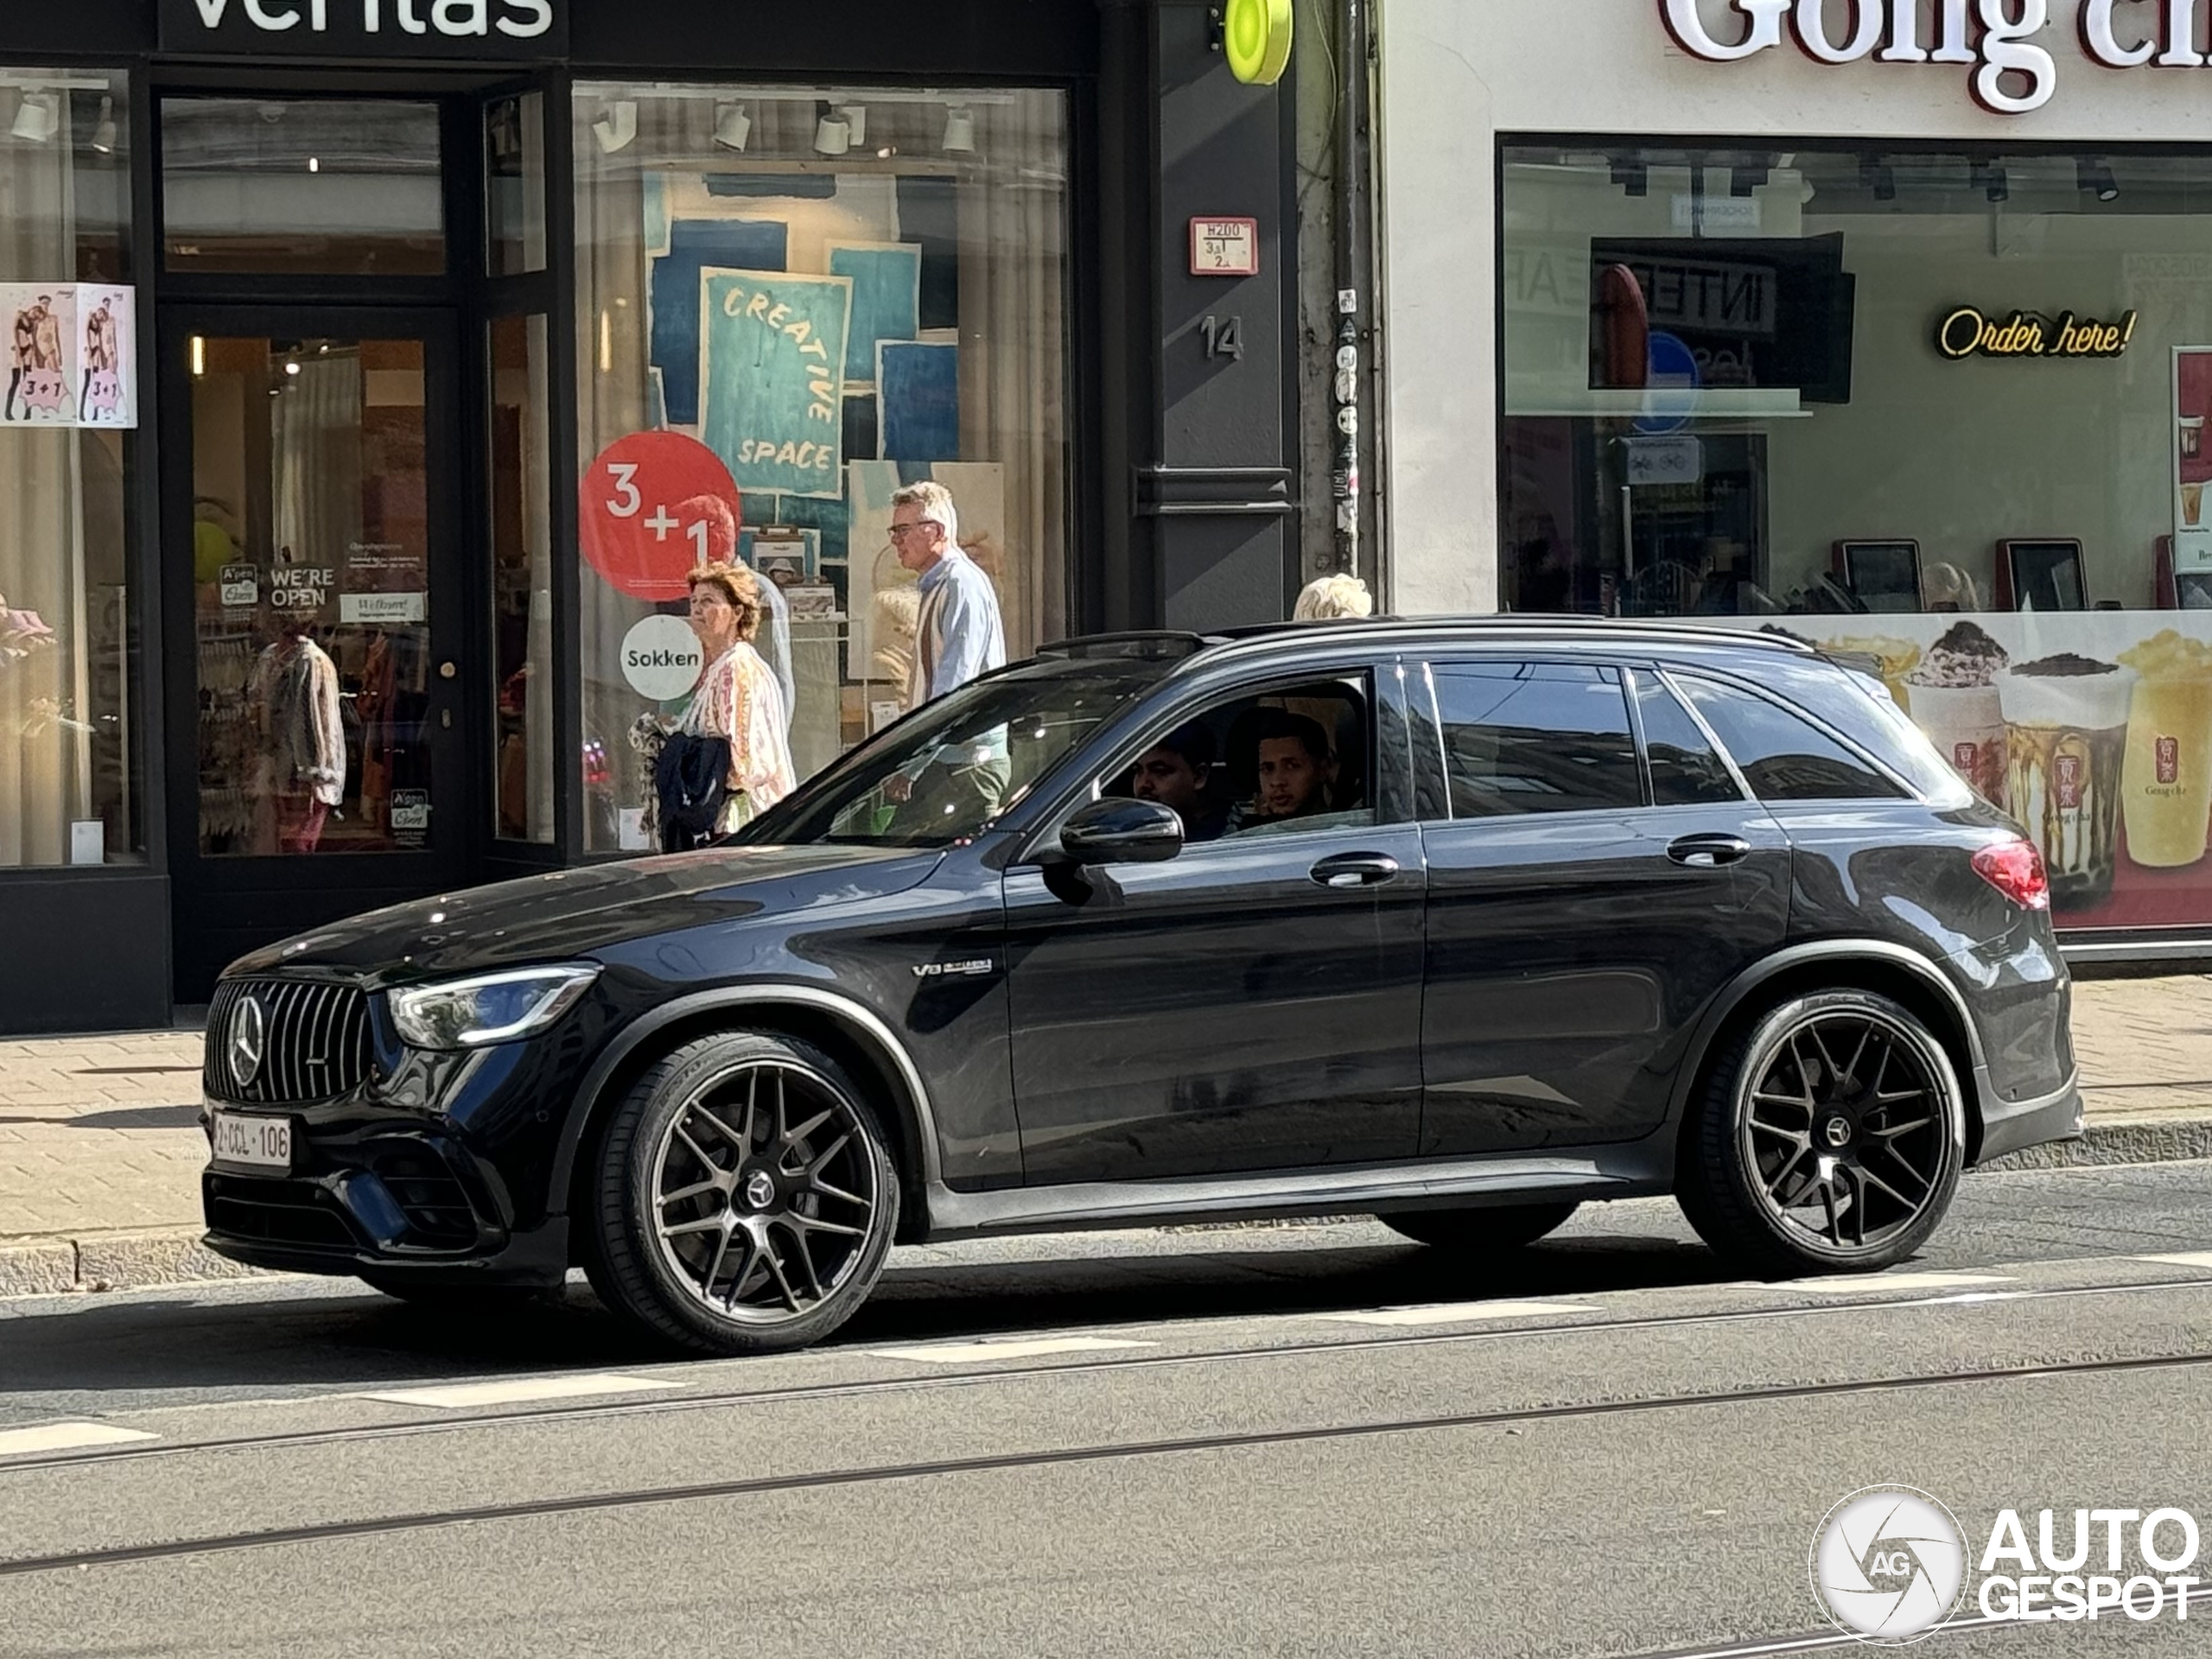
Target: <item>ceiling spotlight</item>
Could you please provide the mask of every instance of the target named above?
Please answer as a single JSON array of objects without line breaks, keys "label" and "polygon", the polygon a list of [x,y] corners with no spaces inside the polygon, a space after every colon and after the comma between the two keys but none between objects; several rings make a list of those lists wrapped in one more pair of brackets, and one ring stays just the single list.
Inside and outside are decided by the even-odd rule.
[{"label": "ceiling spotlight", "polygon": [[636,101],[625,99],[606,104],[599,118],[593,123],[592,130],[603,153],[613,154],[620,151],[634,141],[638,131],[639,111]]},{"label": "ceiling spotlight", "polygon": [[968,105],[949,105],[942,147],[947,153],[959,154],[972,153],[976,148],[975,119]]},{"label": "ceiling spotlight", "polygon": [[309,156],[307,162],[307,170],[311,174],[320,174],[320,165],[319,157]]},{"label": "ceiling spotlight", "polygon": [[724,103],[717,105],[714,130],[715,142],[721,147],[741,153],[746,149],[753,121],[744,105],[737,103]]},{"label": "ceiling spotlight", "polygon": [[842,155],[851,147],[852,133],[849,124],[842,116],[826,110],[818,118],[813,147],[817,153],[831,156]]},{"label": "ceiling spotlight", "polygon": [[1623,189],[1627,195],[1633,198],[1643,197],[1647,194],[1649,179],[1648,168],[1642,162],[1618,162],[1611,165],[1610,175],[1612,182]]},{"label": "ceiling spotlight", "polygon": [[849,129],[849,143],[852,147],[860,148],[866,144],[868,121],[868,109],[863,104],[851,104],[839,106],[836,112],[843,119]]},{"label": "ceiling spotlight", "polygon": [[1752,196],[1757,189],[1766,185],[1770,179],[1770,168],[1764,165],[1750,167],[1731,167],[1730,171],[1730,195],[1738,198],[1748,198]]},{"label": "ceiling spotlight", "polygon": [[2120,189],[2113,174],[2105,162],[2084,157],[2077,162],[2077,185],[2082,191],[2094,194],[2099,201],[2107,203],[2118,200]]},{"label": "ceiling spotlight", "polygon": [[90,143],[92,149],[100,155],[111,155],[114,152],[118,138],[118,126],[113,111],[113,97],[104,94],[100,100],[99,115]]},{"label": "ceiling spotlight", "polygon": [[51,140],[60,129],[60,97],[54,92],[26,92],[21,98],[16,116],[11,129],[14,137],[25,142],[42,143]]}]

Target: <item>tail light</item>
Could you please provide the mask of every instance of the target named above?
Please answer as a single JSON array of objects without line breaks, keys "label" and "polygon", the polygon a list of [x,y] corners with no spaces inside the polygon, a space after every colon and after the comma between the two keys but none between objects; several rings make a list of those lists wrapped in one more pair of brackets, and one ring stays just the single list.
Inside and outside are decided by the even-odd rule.
[{"label": "tail light", "polygon": [[2044,859],[2033,843],[2023,838],[2013,838],[1986,846],[1974,855],[1971,864],[1978,874],[2012,902],[2027,910],[2048,910],[2050,903],[2050,890]]}]

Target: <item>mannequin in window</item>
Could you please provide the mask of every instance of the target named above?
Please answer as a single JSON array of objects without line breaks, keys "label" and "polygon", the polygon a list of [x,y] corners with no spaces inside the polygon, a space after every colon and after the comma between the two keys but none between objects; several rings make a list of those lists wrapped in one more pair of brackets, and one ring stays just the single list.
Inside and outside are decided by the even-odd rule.
[{"label": "mannequin in window", "polygon": [[268,791],[274,810],[276,850],[282,855],[315,852],[329,811],[344,798],[346,764],[336,666],[314,638],[315,620],[302,617],[286,620],[283,636],[262,653],[250,688],[268,770]]}]

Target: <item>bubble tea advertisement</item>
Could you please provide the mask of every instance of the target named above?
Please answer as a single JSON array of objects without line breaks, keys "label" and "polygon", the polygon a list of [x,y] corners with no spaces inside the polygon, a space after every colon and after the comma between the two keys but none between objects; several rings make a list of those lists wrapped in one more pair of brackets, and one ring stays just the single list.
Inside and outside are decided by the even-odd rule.
[{"label": "bubble tea advertisement", "polygon": [[2212,923],[2212,612],[2134,612],[1787,617],[1779,626],[1821,646],[1877,659],[1890,693],[1965,780],[2019,823],[2042,850],[2050,875],[2054,919],[2062,929],[2166,927]]}]

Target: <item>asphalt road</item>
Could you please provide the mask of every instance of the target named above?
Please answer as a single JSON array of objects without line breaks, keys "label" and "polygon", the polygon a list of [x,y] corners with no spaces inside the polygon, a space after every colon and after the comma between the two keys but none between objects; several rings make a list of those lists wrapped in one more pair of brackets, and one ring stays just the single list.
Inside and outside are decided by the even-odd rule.
[{"label": "asphalt road", "polygon": [[[2077,1508],[2182,1509],[2212,1525],[2212,1163],[1975,1176],[1923,1259],[1878,1279],[1771,1286],[1732,1281],[1661,1204],[1600,1209],[1515,1260],[1457,1261],[1403,1243],[1375,1224],[1088,1236],[899,1252],[876,1300],[831,1346],[767,1362],[686,1362],[635,1342],[578,1289],[565,1305],[486,1319],[435,1315],[341,1284],[291,1281],[0,1304],[0,1655],[1754,1655],[1843,1650],[1809,1586],[1808,1554],[1823,1516],[1859,1487],[1906,1483],[1942,1500],[1967,1538],[1965,1617],[1974,1618],[1981,1554],[2000,1511],[2054,1510],[2062,1554]],[[1917,1651],[1941,1656],[2177,1655],[2212,1650],[2212,1585],[2189,1619],[1953,1626]],[[2127,1538],[2124,1575],[2152,1573]]]}]

